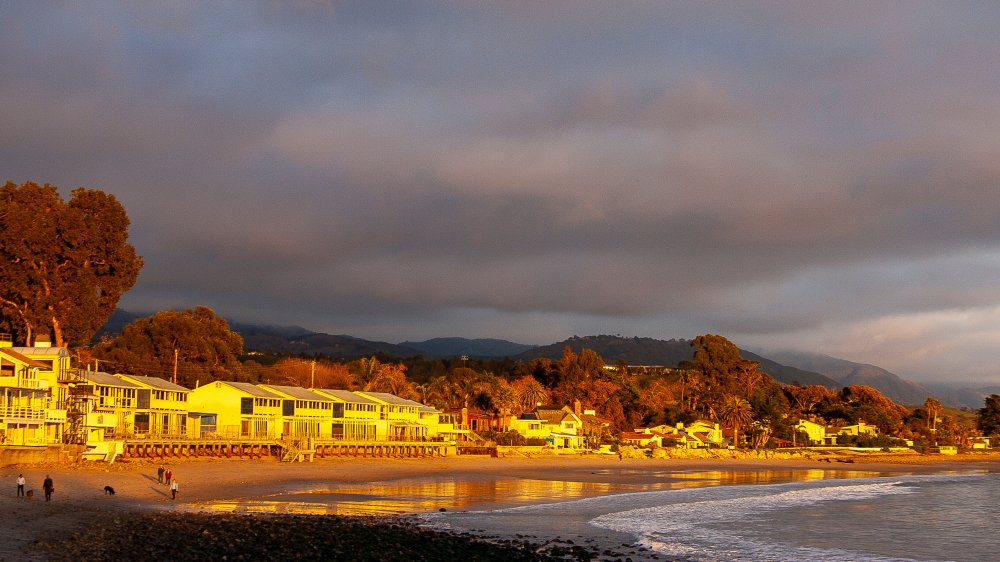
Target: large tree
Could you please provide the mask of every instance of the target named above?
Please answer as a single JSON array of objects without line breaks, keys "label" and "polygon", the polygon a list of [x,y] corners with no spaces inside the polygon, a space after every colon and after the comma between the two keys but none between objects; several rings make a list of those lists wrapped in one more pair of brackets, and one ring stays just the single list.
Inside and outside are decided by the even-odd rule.
[{"label": "large tree", "polygon": [[[690,366],[694,371],[695,376],[690,379],[691,402],[710,417],[716,415],[729,395],[738,395],[752,392],[754,388],[763,378],[757,378],[758,366],[743,359],[737,346],[721,335],[707,334],[696,337],[690,344],[695,348],[692,362]],[[746,376],[741,380],[742,375]]]},{"label": "large tree", "polygon": [[0,327],[27,343],[39,335],[48,335],[57,346],[86,344],[111,314],[123,293],[134,285],[143,261],[127,241],[129,221],[124,209],[114,196],[99,191],[80,188],[73,191],[69,201],[64,201],[54,186],[30,183],[18,185],[8,181],[0,190]]},{"label": "large tree", "polygon": [[186,311],[164,311],[147,318],[139,319],[124,328],[121,335],[109,342],[95,346],[94,356],[109,365],[109,369],[118,373],[151,376],[172,380],[176,365],[177,383],[190,388],[199,383],[203,384],[215,380],[239,380],[241,369],[237,356],[243,353],[243,341],[240,335],[230,330],[225,320],[206,307],[200,306]]},{"label": "large tree", "polygon": [[979,414],[977,426],[984,436],[993,437],[1000,435],[1000,395],[992,394],[986,397],[984,407],[979,410]]}]

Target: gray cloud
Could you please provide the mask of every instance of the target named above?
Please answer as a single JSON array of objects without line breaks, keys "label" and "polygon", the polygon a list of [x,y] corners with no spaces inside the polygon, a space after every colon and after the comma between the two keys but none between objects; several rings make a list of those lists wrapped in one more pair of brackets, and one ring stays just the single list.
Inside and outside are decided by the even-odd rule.
[{"label": "gray cloud", "polygon": [[613,333],[669,338],[719,331],[746,345],[805,348],[878,364],[912,377],[1000,380],[989,368],[997,322],[1000,225],[998,86],[992,63],[1000,53],[995,31],[1000,10],[978,3],[960,11],[931,3],[853,5],[551,2],[543,5],[438,3],[286,2],[276,1],[135,5],[14,4],[0,21],[0,123],[0,163],[8,179],[101,188],[121,198],[133,221],[133,239],[147,262],[139,282],[121,304],[138,311],[205,304],[239,320],[289,324],[389,341],[456,335],[545,343],[574,334]]}]

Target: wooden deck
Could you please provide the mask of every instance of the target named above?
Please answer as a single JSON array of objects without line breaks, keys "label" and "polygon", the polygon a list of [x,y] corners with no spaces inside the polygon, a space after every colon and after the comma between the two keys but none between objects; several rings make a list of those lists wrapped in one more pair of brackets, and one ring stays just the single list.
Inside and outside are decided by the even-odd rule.
[{"label": "wooden deck", "polygon": [[205,457],[258,459],[271,458],[288,462],[330,457],[408,458],[441,457],[455,454],[454,444],[443,442],[418,442],[396,441],[361,442],[312,440],[307,447],[300,443],[289,443],[272,440],[168,440],[143,439],[126,441],[119,459],[141,458],[152,459],[179,459]]}]

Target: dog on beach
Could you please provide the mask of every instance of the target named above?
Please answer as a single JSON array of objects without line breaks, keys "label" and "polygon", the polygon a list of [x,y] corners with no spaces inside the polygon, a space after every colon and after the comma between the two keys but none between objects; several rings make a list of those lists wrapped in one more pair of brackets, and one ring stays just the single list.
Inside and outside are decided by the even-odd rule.
[{"label": "dog on beach", "polygon": [[111,495],[111,496],[115,495],[115,491],[114,488],[109,485],[108,485],[104,487],[104,491],[107,495]]},{"label": "dog on beach", "polygon": [[27,490],[25,494],[27,500],[31,500],[32,499],[34,494],[33,490]]}]

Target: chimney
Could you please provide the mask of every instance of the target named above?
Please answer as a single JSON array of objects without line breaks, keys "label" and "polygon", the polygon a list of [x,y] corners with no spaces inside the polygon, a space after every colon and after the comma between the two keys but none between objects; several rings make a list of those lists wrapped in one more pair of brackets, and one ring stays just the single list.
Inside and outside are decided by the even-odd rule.
[{"label": "chimney", "polygon": [[577,399],[575,400],[574,401],[574,407],[573,405],[575,415],[579,416],[581,413],[581,402]]},{"label": "chimney", "polygon": [[48,334],[38,334],[35,339],[34,347],[45,348],[52,347],[50,337]]},{"label": "chimney", "polygon": [[0,348],[8,348],[13,346],[13,339],[11,334],[0,334]]}]

